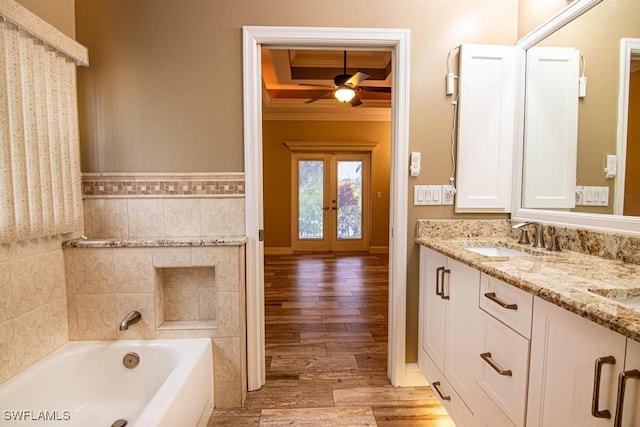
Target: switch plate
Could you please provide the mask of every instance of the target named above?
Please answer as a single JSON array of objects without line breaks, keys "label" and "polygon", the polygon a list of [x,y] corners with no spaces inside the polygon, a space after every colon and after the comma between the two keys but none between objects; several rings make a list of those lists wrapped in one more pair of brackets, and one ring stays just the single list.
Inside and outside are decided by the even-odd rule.
[{"label": "switch plate", "polygon": [[605,207],[608,206],[609,196],[609,187],[584,186],[583,189],[584,194],[583,205],[586,206],[601,206]]},{"label": "switch plate", "polygon": [[442,186],[436,185],[414,185],[414,206],[437,205],[442,205]]},{"label": "switch plate", "polygon": [[453,186],[451,185],[443,185],[442,188],[443,197],[442,198],[442,205],[454,205],[455,190]]}]

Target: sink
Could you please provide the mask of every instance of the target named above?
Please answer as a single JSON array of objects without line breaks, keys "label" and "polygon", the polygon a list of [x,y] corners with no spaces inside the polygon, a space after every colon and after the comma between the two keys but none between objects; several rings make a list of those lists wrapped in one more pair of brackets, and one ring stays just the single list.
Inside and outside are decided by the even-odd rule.
[{"label": "sink", "polygon": [[500,246],[471,246],[464,249],[466,249],[484,256],[491,257],[510,257],[525,256],[530,255],[529,253],[522,251],[508,248]]},{"label": "sink", "polygon": [[619,303],[633,308],[640,311],[640,288],[635,289],[589,289],[589,291]]}]

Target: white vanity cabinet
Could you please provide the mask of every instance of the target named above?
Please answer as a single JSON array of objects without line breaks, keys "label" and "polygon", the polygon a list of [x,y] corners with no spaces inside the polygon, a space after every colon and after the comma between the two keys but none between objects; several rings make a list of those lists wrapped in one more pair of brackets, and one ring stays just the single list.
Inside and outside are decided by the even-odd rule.
[{"label": "white vanity cabinet", "polygon": [[[624,370],[626,340],[624,336],[541,299],[536,297],[534,303],[531,345],[531,359],[527,416],[527,427],[545,426],[582,427],[613,426],[616,408],[616,398],[618,374]],[[635,424],[626,424],[638,426],[638,417]]]},{"label": "white vanity cabinet", "polygon": [[421,246],[420,295],[419,366],[434,390],[456,423],[461,426],[470,425],[472,414],[480,405],[481,392],[477,384],[476,380],[481,361],[480,356],[482,326],[478,304],[478,297],[480,282],[480,273],[476,270]]},{"label": "white vanity cabinet", "polygon": [[[620,426],[627,427],[636,426],[640,425],[640,342],[632,340],[628,338],[624,371],[624,375],[618,375],[618,384],[617,405],[616,409],[615,420]],[[624,382],[624,387],[621,388],[621,382]]]}]

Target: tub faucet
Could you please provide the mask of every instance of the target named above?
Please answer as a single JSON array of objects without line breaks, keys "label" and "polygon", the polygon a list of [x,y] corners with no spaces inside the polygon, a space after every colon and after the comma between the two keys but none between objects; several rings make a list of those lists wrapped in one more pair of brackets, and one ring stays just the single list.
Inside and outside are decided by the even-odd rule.
[{"label": "tub faucet", "polygon": [[138,311],[132,311],[127,314],[127,315],[121,322],[119,328],[120,331],[124,331],[128,329],[130,325],[134,324],[141,320],[141,313]]},{"label": "tub faucet", "polygon": [[[535,238],[532,246],[536,248],[545,248],[544,235],[544,228],[542,223],[536,222],[523,222],[525,223],[520,223],[512,226],[513,229],[522,229],[522,227],[530,225],[534,225],[536,228]],[[522,236],[525,236],[524,232]],[[528,238],[526,242],[528,244]]]}]

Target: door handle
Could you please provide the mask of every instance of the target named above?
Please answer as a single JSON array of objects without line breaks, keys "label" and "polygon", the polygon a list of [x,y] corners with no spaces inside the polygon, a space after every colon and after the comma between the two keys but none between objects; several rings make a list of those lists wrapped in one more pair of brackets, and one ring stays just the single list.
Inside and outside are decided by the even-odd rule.
[{"label": "door handle", "polygon": [[483,360],[488,364],[499,374],[505,376],[512,376],[512,371],[503,369],[493,361],[492,356],[490,352],[486,352],[488,353],[481,353],[480,355]]},{"label": "door handle", "polygon": [[450,398],[452,397],[443,395],[439,388],[440,384],[440,382],[438,381],[432,383],[433,387],[436,391],[437,393],[443,401],[449,401],[452,399]]},{"label": "door handle", "polygon": [[435,293],[437,296],[441,296],[442,294],[441,286],[442,282],[442,273],[445,269],[445,267],[438,267],[436,270],[436,280]]},{"label": "door handle", "polygon": [[491,292],[489,293],[485,293],[484,296],[492,301],[497,304],[506,309],[515,310],[517,310],[517,304],[507,303],[497,297],[495,292]]},{"label": "door handle", "polygon": [[619,373],[618,390],[616,408],[616,412],[614,422],[614,427],[622,427],[623,408],[626,386],[626,382],[630,379],[640,380],[640,370],[630,370]]},{"label": "door handle", "polygon": [[600,383],[601,381],[602,365],[605,364],[610,364],[615,365],[616,361],[615,357],[611,356],[604,357],[596,358],[595,364],[594,373],[594,382],[592,400],[592,406],[591,413],[593,417],[600,418],[611,418],[611,414],[609,410],[606,409],[602,410],[599,409]]},{"label": "door handle", "polygon": [[445,289],[444,284],[444,279],[445,275],[450,275],[450,270],[448,269],[446,269],[442,271],[442,285],[440,297],[445,300],[449,300],[450,298],[450,296],[449,295],[445,295],[444,290]]},{"label": "door handle", "polygon": [[322,209],[325,211],[327,211],[331,208],[327,207],[324,207]]}]

